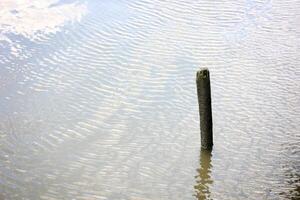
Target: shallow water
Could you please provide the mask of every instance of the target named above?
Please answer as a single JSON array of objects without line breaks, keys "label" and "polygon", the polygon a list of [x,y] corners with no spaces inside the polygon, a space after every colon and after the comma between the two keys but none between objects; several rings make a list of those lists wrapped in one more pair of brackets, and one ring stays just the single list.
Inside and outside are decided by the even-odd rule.
[{"label": "shallow water", "polygon": [[[52,0],[22,1],[5,0],[0,2],[0,165],[0,199],[105,199],[109,200],[208,199],[297,199],[300,195],[300,52],[299,1],[208,1],[109,0],[97,1]],[[212,93],[212,106],[214,129],[214,148],[212,152],[200,152],[199,118],[195,84],[195,71],[204,66],[210,68]]]}]

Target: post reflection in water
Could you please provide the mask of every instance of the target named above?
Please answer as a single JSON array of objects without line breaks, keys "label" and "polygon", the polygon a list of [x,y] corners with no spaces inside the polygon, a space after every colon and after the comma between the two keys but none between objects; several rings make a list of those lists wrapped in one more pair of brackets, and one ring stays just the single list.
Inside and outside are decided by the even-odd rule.
[{"label": "post reflection in water", "polygon": [[211,168],[212,170],[211,158],[212,156],[211,151],[201,149],[200,156],[200,168],[197,169],[197,176],[195,176],[196,180],[196,185],[194,186],[195,190],[195,195],[198,200],[208,200],[212,199],[211,197],[210,188],[209,188],[213,181],[211,178]]}]

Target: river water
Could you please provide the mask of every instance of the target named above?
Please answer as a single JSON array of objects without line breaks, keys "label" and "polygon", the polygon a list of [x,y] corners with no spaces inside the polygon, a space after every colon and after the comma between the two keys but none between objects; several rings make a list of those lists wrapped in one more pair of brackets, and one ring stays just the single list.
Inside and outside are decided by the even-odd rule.
[{"label": "river water", "polygon": [[[218,199],[223,200],[254,199],[300,199],[300,194],[300,2],[296,0],[281,1],[277,0],[176,1],[148,0],[89,0],[85,1],[63,0],[1,0],[0,5],[0,184],[0,199],[19,199],[146,200]],[[195,81],[196,71],[201,67],[209,67],[211,76],[213,124],[214,128],[214,147],[212,152],[200,152],[200,133]]]}]

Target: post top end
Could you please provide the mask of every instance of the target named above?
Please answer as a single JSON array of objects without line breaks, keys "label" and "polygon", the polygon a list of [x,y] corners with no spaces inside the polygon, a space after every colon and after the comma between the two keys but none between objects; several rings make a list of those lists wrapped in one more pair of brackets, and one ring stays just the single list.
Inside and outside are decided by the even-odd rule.
[{"label": "post top end", "polygon": [[202,79],[205,78],[209,77],[209,72],[208,68],[202,68],[198,71],[197,72],[197,79],[202,78]]}]

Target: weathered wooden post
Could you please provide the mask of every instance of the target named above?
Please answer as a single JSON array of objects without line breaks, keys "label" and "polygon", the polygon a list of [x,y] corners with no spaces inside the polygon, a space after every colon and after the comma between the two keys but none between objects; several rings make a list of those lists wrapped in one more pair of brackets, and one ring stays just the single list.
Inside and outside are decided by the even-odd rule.
[{"label": "weathered wooden post", "polygon": [[213,143],[213,134],[212,129],[213,131],[212,120],[211,99],[210,77],[209,70],[206,68],[204,68],[199,71],[198,71],[196,76],[197,90],[199,109],[200,119],[201,141],[201,148],[209,150],[212,149]]}]

